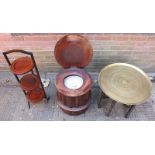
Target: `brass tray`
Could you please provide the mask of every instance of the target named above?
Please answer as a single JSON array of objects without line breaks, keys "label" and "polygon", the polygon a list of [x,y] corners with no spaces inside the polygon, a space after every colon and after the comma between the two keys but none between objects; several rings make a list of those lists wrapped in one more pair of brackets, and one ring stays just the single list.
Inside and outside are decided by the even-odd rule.
[{"label": "brass tray", "polygon": [[112,99],[118,102],[129,105],[137,105],[145,102],[151,95],[152,88],[152,84],[150,80],[144,71],[143,71],[137,67],[129,64],[123,63],[113,63],[115,64],[111,64],[103,68],[100,73],[98,78],[98,82],[100,87],[105,94]]}]

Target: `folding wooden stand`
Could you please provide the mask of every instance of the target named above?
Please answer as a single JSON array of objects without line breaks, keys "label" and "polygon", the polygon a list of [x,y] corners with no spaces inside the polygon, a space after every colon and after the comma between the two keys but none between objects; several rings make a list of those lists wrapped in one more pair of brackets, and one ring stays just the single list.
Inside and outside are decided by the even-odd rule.
[{"label": "folding wooden stand", "polygon": [[[110,98],[104,94],[102,90],[100,90],[100,94],[98,102],[98,108],[101,108],[102,104],[101,100],[102,102],[102,99]],[[124,116],[126,118],[128,118],[130,114],[133,110],[135,107],[135,105],[130,105],[132,106],[125,105],[128,109]],[[117,102],[113,100],[112,100],[111,104],[106,115],[109,116],[111,115],[109,114],[113,111],[112,110]]]},{"label": "folding wooden stand", "polygon": [[[3,52],[3,54],[12,72],[17,80],[25,95],[27,99],[28,103],[28,107],[30,108],[30,102],[35,103],[39,102],[40,101],[44,98],[46,98],[47,103],[49,99],[46,94],[42,83],[41,80],[39,72],[33,55],[31,52],[29,52],[22,50],[10,50],[6,52]],[[7,55],[13,53],[22,53],[27,55],[26,57],[22,57],[17,59],[11,63]],[[14,63],[17,62],[18,64],[18,68],[14,70],[13,69],[13,63]],[[29,62],[28,65],[23,64],[23,63],[27,63],[25,62]],[[19,75],[22,75],[22,78],[19,79]],[[21,67],[25,65],[25,68],[23,68]],[[27,74],[27,73],[31,73],[32,74]],[[26,74],[28,75],[25,75]]]}]

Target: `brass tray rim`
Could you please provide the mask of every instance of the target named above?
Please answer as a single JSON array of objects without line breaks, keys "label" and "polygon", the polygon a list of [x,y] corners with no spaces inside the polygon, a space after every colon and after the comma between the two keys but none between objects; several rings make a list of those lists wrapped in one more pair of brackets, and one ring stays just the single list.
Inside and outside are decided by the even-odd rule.
[{"label": "brass tray rim", "polygon": [[[133,65],[126,63],[112,63],[114,64],[110,64],[106,66],[103,68],[102,69],[99,74],[98,77],[98,82],[99,86],[101,89],[105,94],[106,95],[117,102],[121,103],[123,104],[132,105],[136,105],[144,103],[151,95],[152,93],[152,84],[151,80],[150,80],[145,72],[139,68]],[[135,102],[130,103],[132,102],[124,102],[122,103],[122,102],[115,98],[114,99],[112,95],[109,95],[109,93],[107,93],[107,90],[101,86],[100,79],[102,72],[108,69],[109,68],[110,68],[114,66],[126,66],[132,68],[136,70],[140,73],[141,73],[148,83],[150,88],[150,92],[148,97],[146,97],[143,101],[134,103]]]}]

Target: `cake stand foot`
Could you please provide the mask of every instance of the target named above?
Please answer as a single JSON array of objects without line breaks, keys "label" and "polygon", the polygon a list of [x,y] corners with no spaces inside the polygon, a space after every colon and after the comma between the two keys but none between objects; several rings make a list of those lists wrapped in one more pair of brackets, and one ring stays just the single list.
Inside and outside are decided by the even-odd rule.
[{"label": "cake stand foot", "polygon": [[28,100],[28,107],[30,110],[30,102]]}]

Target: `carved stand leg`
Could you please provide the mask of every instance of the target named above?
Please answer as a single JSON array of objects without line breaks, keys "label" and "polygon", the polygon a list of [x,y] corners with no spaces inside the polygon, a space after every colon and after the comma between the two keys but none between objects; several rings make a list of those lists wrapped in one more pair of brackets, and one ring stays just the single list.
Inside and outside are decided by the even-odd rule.
[{"label": "carved stand leg", "polygon": [[129,105],[129,108],[126,113],[125,116],[125,118],[128,118],[130,114],[133,110],[135,107],[135,105],[131,105],[130,107]]},{"label": "carved stand leg", "polygon": [[49,103],[48,102],[50,98],[50,97],[47,96],[47,98],[45,98],[45,103]]}]

